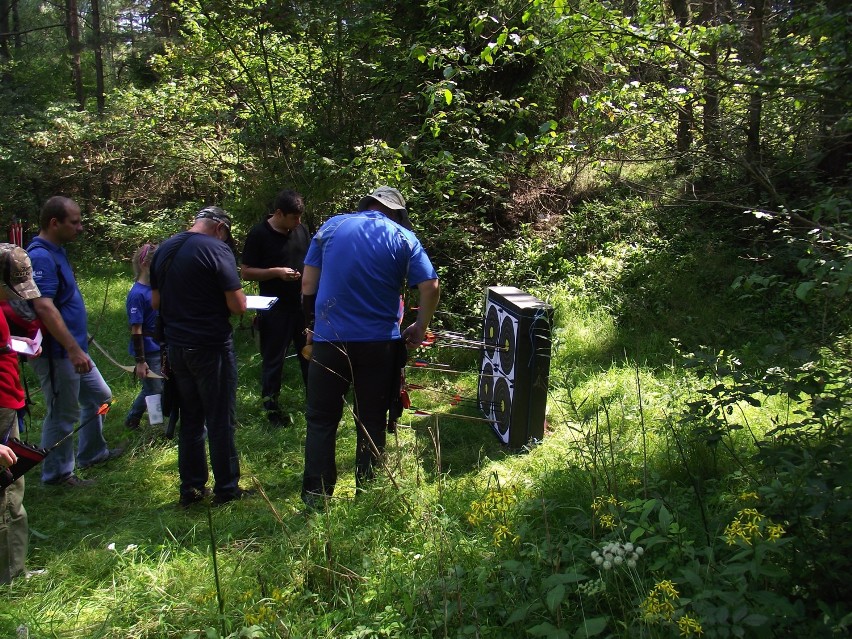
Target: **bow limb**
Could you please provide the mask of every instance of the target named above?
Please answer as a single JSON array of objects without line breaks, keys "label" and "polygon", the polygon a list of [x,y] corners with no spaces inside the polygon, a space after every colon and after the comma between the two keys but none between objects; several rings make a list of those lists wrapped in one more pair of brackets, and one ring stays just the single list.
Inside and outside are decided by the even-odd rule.
[{"label": "bow limb", "polygon": [[[136,367],[124,365],[119,362],[108,352],[90,335],[89,338],[89,343],[96,347],[106,358],[111,363],[117,367],[127,372],[134,373]],[[149,370],[146,376],[147,378],[158,379],[162,379],[162,376],[152,372]]]}]

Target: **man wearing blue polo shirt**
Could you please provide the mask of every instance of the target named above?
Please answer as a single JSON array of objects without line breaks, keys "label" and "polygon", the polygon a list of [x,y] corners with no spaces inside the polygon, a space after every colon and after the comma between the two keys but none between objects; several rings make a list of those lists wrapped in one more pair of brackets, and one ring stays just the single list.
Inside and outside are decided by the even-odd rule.
[{"label": "man wearing blue polo shirt", "polygon": [[[31,362],[39,377],[46,404],[46,414],[42,428],[41,447],[49,448],[72,432],[75,422],[79,421],[82,426],[78,433],[76,464],[80,469],[107,461],[120,455],[124,449],[108,447],[102,432],[102,416],[97,413],[101,405],[111,400],[112,393],[88,353],[87,315],[83,299],[64,248],[65,244],[74,240],[83,229],[80,206],[67,197],[53,196],[44,204],[40,217],[40,231],[27,248],[33,267],[33,277],[43,296],[33,300],[33,308],[46,330],[44,356]],[[69,437],[42,462],[42,481],[47,484],[75,487],[87,485],[94,481],[80,479],[75,473],[74,441]]]},{"label": "man wearing blue polo shirt", "polygon": [[[400,359],[404,360],[406,347],[415,348],[421,344],[439,300],[438,277],[420,242],[411,230],[402,195],[394,188],[383,185],[361,201],[358,212],[333,216],[318,230],[309,247],[302,279],[303,303],[307,322],[312,328],[312,359],[308,373],[305,458],[302,498],[309,507],[316,507],[321,500],[333,494],[337,476],[335,445],[337,428],[343,414],[344,398],[350,386],[354,386],[354,412],[357,431],[356,466],[356,485],[359,491],[374,474],[374,466],[384,452],[387,421],[395,379],[397,393]],[[404,284],[419,290],[417,320],[401,332],[399,323],[400,291]]]}]

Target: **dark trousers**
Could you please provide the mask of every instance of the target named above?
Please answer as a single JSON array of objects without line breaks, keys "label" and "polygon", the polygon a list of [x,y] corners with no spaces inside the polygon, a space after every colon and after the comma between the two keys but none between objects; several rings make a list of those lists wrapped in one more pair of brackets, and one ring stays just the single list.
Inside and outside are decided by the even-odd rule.
[{"label": "dark trousers", "polygon": [[306,342],[304,331],[305,327],[304,316],[302,310],[280,311],[274,308],[269,311],[263,311],[258,314],[258,328],[260,336],[260,351],[262,359],[261,389],[265,410],[277,410],[282,378],[282,372],[285,353],[290,344],[293,343],[301,369],[304,385],[307,386],[308,370],[308,361],[302,357],[301,351]]},{"label": "dark trousers", "polygon": [[240,476],[239,461],[235,443],[235,416],[237,373],[233,344],[213,349],[169,346],[169,361],[176,380],[179,394],[180,422],[178,441],[178,459],[181,495],[192,494],[194,490],[203,490],[208,478],[208,472],[205,437],[209,443],[210,463],[214,478],[213,492],[217,495],[227,496],[236,493]]},{"label": "dark trousers", "polygon": [[390,403],[393,380],[399,374],[394,365],[397,358],[398,341],[380,341],[376,342],[315,342],[308,377],[306,422],[307,426],[302,497],[306,503],[313,504],[319,495],[332,495],[337,478],[335,451],[338,425],[343,415],[345,397],[351,385],[354,385],[354,410],[357,432],[356,465],[356,484],[360,487],[364,481],[372,478],[376,455],[373,445],[380,455],[384,452],[386,437],[387,415]]}]

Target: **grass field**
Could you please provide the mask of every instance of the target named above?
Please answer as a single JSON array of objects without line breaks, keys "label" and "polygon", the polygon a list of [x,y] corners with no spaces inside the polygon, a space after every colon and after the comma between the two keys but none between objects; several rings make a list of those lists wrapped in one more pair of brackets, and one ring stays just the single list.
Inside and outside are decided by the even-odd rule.
[{"label": "grass field", "polygon": [[[244,486],[261,489],[258,497],[217,508],[178,509],[177,447],[152,428],[128,433],[122,421],[137,388],[130,376],[93,354],[116,396],[104,428],[109,443],[128,442],[125,456],[85,472],[98,486],[77,491],[43,486],[31,472],[25,497],[32,527],[28,567],[38,572],[5,588],[0,610],[0,636],[12,636],[24,625],[30,637],[257,637],[688,637],[830,636],[849,626],[843,558],[847,530],[849,401],[842,357],[801,367],[772,345],[771,322],[755,325],[767,305],[732,294],[734,249],[720,256],[718,244],[692,242],[688,252],[656,271],[642,270],[643,296],[623,271],[617,286],[606,263],[584,276],[583,287],[553,284],[532,290],[555,306],[547,436],[532,450],[513,453],[502,447],[486,424],[455,418],[444,393],[413,391],[415,404],[438,415],[407,418],[388,446],[385,472],[365,494],[354,497],[354,426],[346,416],[338,438],[339,485],[328,509],[306,516],[299,498],[304,438],[303,392],[295,359],[287,360],[282,401],[292,421],[288,428],[270,430],[259,408],[259,356],[246,318],[235,322],[239,372],[237,441]],[[128,364],[124,299],[131,282],[127,264],[79,265],[94,338]],[[473,396],[477,384],[475,352],[438,348],[426,355],[470,373],[451,376],[415,371],[411,378],[444,391]],[[28,438],[38,442],[42,400],[28,371],[35,406]],[[778,428],[791,429],[796,438],[764,434]],[[836,353],[848,348],[842,338],[834,343]],[[819,409],[814,398],[836,401]],[[806,384],[821,378],[820,391]]]}]

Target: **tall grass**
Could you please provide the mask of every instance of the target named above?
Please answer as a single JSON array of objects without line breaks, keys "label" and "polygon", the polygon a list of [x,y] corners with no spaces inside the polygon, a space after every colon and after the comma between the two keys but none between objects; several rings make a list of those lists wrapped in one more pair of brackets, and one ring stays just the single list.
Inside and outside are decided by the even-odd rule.
[{"label": "tall grass", "polygon": [[[341,479],[333,499],[320,512],[305,514],[299,501],[304,439],[303,393],[296,361],[287,360],[282,400],[292,419],[290,428],[269,430],[259,408],[259,357],[246,319],[235,325],[239,368],[237,439],[245,484],[260,487],[263,496],[214,509],[177,509],[176,443],[162,439],[154,428],[124,432],[123,417],[137,388],[132,379],[93,352],[116,397],[104,429],[109,442],[129,441],[126,456],[85,473],[98,481],[96,490],[61,490],[42,486],[31,472],[26,499],[32,532],[28,567],[45,571],[7,586],[0,608],[0,636],[11,636],[24,624],[32,637],[540,637],[594,637],[750,636],[839,630],[849,606],[829,601],[821,620],[806,612],[793,583],[798,542],[782,509],[784,486],[775,486],[753,458],[765,433],[798,411],[810,411],[806,395],[747,388],[756,359],[738,366],[715,346],[744,344],[751,307],[720,313],[730,301],[721,282],[731,279],[731,257],[704,260],[719,244],[698,241],[652,248],[611,246],[595,268],[606,269],[616,259],[619,277],[591,269],[585,279],[535,284],[529,288],[556,308],[547,434],[542,443],[520,455],[503,450],[486,425],[451,417],[456,410],[442,392],[412,391],[415,404],[435,414],[429,417],[408,416],[389,440],[385,469],[367,492],[354,498],[354,426],[346,416],[337,442]],[[80,277],[96,339],[120,359],[127,347],[123,297],[130,285],[129,266],[80,266]],[[439,351],[436,357],[472,372],[449,379],[433,373],[411,373],[422,384],[471,395],[476,389],[475,356]],[[675,267],[642,271],[653,300],[630,285],[646,261]],[[705,349],[671,340],[700,334],[719,340]],[[38,441],[41,398],[37,396],[29,438]],[[701,305],[697,287],[716,280],[715,293]],[[716,412],[697,410],[702,398],[722,408]],[[699,262],[714,272],[690,278]]]}]

